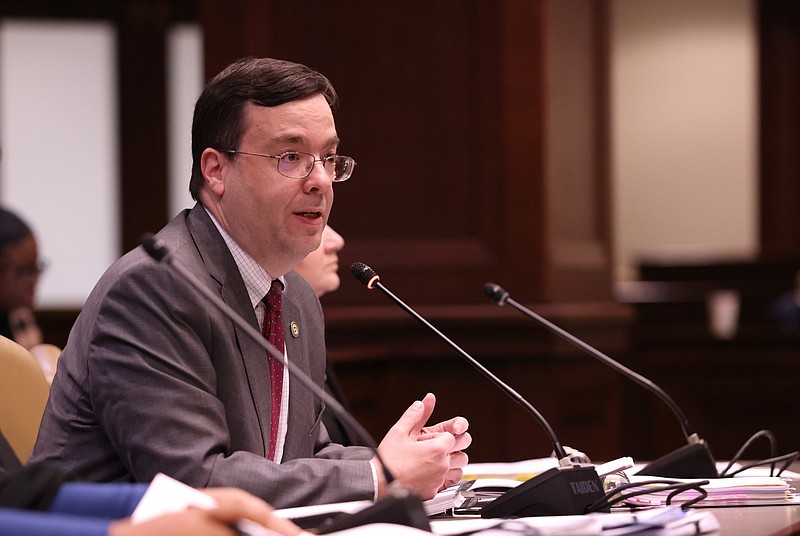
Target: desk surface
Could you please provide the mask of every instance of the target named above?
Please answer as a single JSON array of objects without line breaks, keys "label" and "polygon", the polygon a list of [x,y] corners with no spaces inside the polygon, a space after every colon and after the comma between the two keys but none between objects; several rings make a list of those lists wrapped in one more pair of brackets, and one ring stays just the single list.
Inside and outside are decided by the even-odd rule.
[{"label": "desk surface", "polygon": [[719,521],[721,529],[719,533],[723,536],[786,536],[800,533],[800,505],[792,505],[788,506],[766,506],[709,508]]},{"label": "desk surface", "polygon": [[[712,514],[719,522],[720,530],[712,533],[704,533],[710,536],[788,536],[800,533],[800,504],[781,506],[737,506],[701,509]],[[447,518],[435,520],[440,525],[432,527],[435,534],[451,535],[461,533],[468,529],[473,530],[487,527],[472,525],[466,527],[462,526],[455,530],[449,523],[463,524],[472,522],[466,518]],[[546,534],[577,534],[576,530],[582,530],[570,524],[561,526],[550,524],[545,522],[539,526],[548,527]]]},{"label": "desk surface", "polygon": [[[723,536],[787,536],[796,534],[800,535],[800,504],[789,504],[791,505],[711,507],[702,509],[713,513],[720,525],[720,531],[713,533]],[[473,472],[475,478],[485,476],[482,471],[494,472],[489,476],[512,476],[516,473],[537,473],[543,470],[547,463],[553,463],[548,459],[526,460],[518,463],[484,464],[473,464],[464,470]],[[800,478],[788,477],[788,481],[795,490],[800,490]],[[792,473],[800,475],[800,462],[795,461],[789,468]]]},{"label": "desk surface", "polygon": [[[779,506],[722,507],[706,509],[713,513],[718,520],[721,528],[719,534],[723,536],[785,536],[800,534],[800,504]],[[799,489],[800,479],[787,479],[794,488]],[[800,468],[800,463],[795,462],[790,468],[796,474]]]}]

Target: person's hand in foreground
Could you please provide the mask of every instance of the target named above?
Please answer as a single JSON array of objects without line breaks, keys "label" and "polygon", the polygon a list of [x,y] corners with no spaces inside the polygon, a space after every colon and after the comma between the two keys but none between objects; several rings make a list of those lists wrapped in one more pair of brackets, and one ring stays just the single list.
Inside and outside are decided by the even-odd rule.
[{"label": "person's hand in foreground", "polygon": [[[435,406],[435,396],[429,392],[421,401],[415,401],[405,412],[380,443],[378,450],[391,473],[405,487],[418,493],[423,500],[431,499],[438,491],[459,481],[463,473],[462,469],[468,461],[467,455],[463,451],[471,444],[471,436],[467,431],[469,422],[462,417],[456,417],[429,427],[424,427]],[[387,493],[386,484],[377,459],[372,460],[378,469],[379,487],[379,498]]]},{"label": "person's hand in foreground", "polygon": [[289,536],[300,534],[302,530],[290,521],[273,515],[273,508],[260,499],[242,490],[231,488],[211,488],[203,491],[217,500],[217,507],[208,510],[196,508],[190,508],[181,512],[167,514],[135,525],[128,519],[113,522],[109,529],[108,536],[234,536],[241,534],[234,529],[236,522],[245,519],[255,522],[274,532]]}]

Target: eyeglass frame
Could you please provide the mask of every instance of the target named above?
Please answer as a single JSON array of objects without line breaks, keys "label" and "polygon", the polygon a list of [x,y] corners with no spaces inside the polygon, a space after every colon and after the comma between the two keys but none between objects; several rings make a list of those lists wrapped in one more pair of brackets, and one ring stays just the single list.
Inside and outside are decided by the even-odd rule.
[{"label": "eyeglass frame", "polygon": [[[292,179],[302,180],[306,178],[313,172],[314,166],[319,162],[323,163],[323,170],[325,163],[331,163],[327,159],[340,158],[348,159],[350,165],[347,168],[351,171],[344,179],[332,177],[332,182],[345,182],[351,177],[357,162],[352,157],[336,154],[328,155],[318,160],[313,154],[295,150],[285,151],[277,155],[272,155],[229,149],[220,150],[227,154],[239,154],[276,159],[277,161],[276,168],[279,174],[285,177]],[[283,157],[290,154],[301,155],[306,155],[314,158],[313,163],[309,168],[308,172],[302,177],[295,177],[287,175],[280,170],[280,163]]]},{"label": "eyeglass frame", "polygon": [[20,266],[0,265],[0,273],[5,274],[9,274],[17,281],[24,281],[39,278],[46,270],[48,266],[48,262],[43,259],[39,259],[34,266]]}]

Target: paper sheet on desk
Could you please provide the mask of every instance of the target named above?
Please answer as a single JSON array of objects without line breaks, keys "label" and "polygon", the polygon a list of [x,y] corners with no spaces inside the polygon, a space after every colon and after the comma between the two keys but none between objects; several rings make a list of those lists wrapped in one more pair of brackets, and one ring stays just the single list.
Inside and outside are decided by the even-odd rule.
[{"label": "paper sheet on desk", "polygon": [[[757,466],[745,470],[735,476],[737,478],[747,476],[756,476],[760,477],[765,476],[771,476],[770,473],[771,470],[769,466]],[[789,479],[800,479],[800,473],[795,472],[788,470],[786,470],[781,473],[781,477]],[[642,463],[637,463],[627,472],[630,474],[635,474],[639,471],[644,468],[646,464]],[[725,470],[729,462],[720,461],[716,463],[716,468],[719,473]],[[729,473],[742,468],[741,464],[734,463],[728,471]]]},{"label": "paper sheet on desk", "polygon": [[633,512],[619,512],[608,514],[590,514],[603,520],[603,536],[639,535],[644,536],[676,536],[704,534],[719,530],[720,526],[715,516],[709,511],[692,510],[684,511],[678,506],[663,507]]},{"label": "paper sheet on desk", "polygon": [[140,523],[167,513],[180,512],[189,507],[195,507],[203,509],[210,509],[215,507],[217,503],[212,497],[159,472],[154,478],[131,516],[131,522]]},{"label": "paper sheet on desk", "polygon": [[548,517],[525,518],[504,520],[500,519],[467,519],[440,521],[431,521],[432,533],[442,535],[457,535],[467,532],[478,531],[477,534],[525,534],[524,528],[537,530],[527,532],[543,536],[584,536],[601,535],[603,528],[602,522],[589,516],[546,516]]},{"label": "paper sheet on desk", "polygon": [[[789,483],[782,478],[765,476],[759,477],[736,477],[708,479],[708,484],[701,486],[709,495],[696,504],[698,507],[706,506],[778,505],[798,503],[798,499]],[[652,489],[652,492],[628,499],[629,504],[639,506],[663,506],[672,490],[660,491],[657,484],[628,489],[626,493],[639,489]],[[699,491],[690,489],[674,496],[671,500],[672,504],[679,504],[693,499],[699,496]],[[644,482],[657,479],[657,477],[633,475],[628,478],[632,483]],[[698,481],[698,479],[681,479],[671,478],[667,480],[688,483]]]},{"label": "paper sheet on desk", "polygon": [[451,536],[474,530],[481,534],[524,534],[523,527],[535,529],[537,534],[544,536],[589,536],[593,535],[608,536],[636,535],[643,536],[678,536],[710,533],[719,529],[719,524],[712,512],[694,510],[682,511],[679,506],[656,508],[633,513],[627,512],[602,513],[579,516],[534,517],[510,520],[484,519],[474,519],[451,521],[431,521],[433,533]]},{"label": "paper sheet on desk", "polygon": [[[463,469],[463,480],[494,477],[509,478],[516,478],[523,481],[527,480],[553,467],[559,466],[557,460],[553,457],[549,457],[509,462],[475,463],[467,464]],[[739,476],[769,476],[770,467],[754,467],[743,471]],[[800,473],[785,470],[781,476],[800,480]],[[626,473],[635,474],[647,464],[638,463]],[[726,467],[728,462],[717,462],[717,470],[722,472]],[[734,464],[732,470],[738,469],[740,465]]]},{"label": "paper sheet on desk", "polygon": [[558,466],[558,461],[553,457],[524,460],[513,462],[481,463],[471,463],[466,465],[463,469],[463,480],[469,480],[481,478],[515,478],[522,481],[525,481],[551,468]]},{"label": "paper sheet on desk", "polygon": [[[217,507],[217,501],[209,495],[170,477],[162,473],[158,473],[151,482],[131,516],[132,523],[137,524],[165,514],[180,512],[192,507],[203,509],[211,509]],[[241,519],[236,525],[240,534],[250,536],[267,536],[275,533],[247,519]]]},{"label": "paper sheet on desk", "polygon": [[297,507],[274,510],[272,515],[287,519],[296,519],[312,517],[335,513],[352,514],[362,510],[374,504],[372,501],[364,500],[354,501]]},{"label": "paper sheet on desk", "polygon": [[[543,536],[590,536],[603,534],[601,526],[593,521],[589,520],[584,520],[567,523],[563,520],[556,523],[554,527],[547,528],[541,523],[534,527],[529,526],[525,521],[510,520],[506,522],[491,520],[491,524],[481,523],[488,520],[460,520],[454,525],[447,525],[448,522],[437,522],[442,524],[441,530],[433,529],[433,534],[450,535],[456,535],[465,533],[485,536],[511,534],[526,534],[525,529],[530,533]],[[329,534],[339,536],[373,536],[377,534],[384,536],[430,536],[431,533],[400,525],[382,524],[372,524]],[[502,523],[506,524],[505,529]]]},{"label": "paper sheet on desk", "polygon": [[[679,536],[710,533],[719,529],[719,524],[711,512],[691,510],[683,513],[678,507],[650,509],[636,514],[626,513],[596,514],[576,516],[535,517],[509,520],[487,519],[467,519],[440,521],[431,521],[431,527],[434,534],[449,536],[470,533],[488,536],[508,534],[536,534],[542,536],[621,536],[625,535],[648,536]],[[341,536],[371,536],[378,533],[384,536],[421,536],[428,533],[412,528],[398,525],[374,524],[332,533]]]},{"label": "paper sheet on desk", "polygon": [[467,504],[473,509],[481,496],[487,500],[495,498],[510,489],[522,484],[520,480],[505,478],[480,478],[475,480],[464,480],[437,493],[435,497],[422,502],[427,515],[431,516],[447,512],[449,510],[457,509]]}]

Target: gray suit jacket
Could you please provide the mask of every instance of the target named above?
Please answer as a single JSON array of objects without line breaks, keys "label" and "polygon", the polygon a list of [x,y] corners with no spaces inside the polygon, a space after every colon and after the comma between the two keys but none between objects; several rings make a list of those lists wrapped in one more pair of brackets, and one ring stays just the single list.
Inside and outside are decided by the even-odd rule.
[{"label": "gray suit jacket", "polygon": [[[289,417],[283,463],[277,464],[266,459],[270,425],[269,373],[265,353],[241,330],[211,306],[174,271],[154,262],[140,246],[117,261],[102,277],[84,305],[62,354],[31,460],[60,460],[81,479],[95,481],[149,481],[160,471],[193,486],[234,486],[250,491],[278,507],[373,498],[374,490],[369,449],[332,444],[320,419],[324,405],[298,381],[290,380]],[[257,329],[257,323],[242,278],[229,251],[206,211],[199,205],[178,215],[157,235],[187,268]],[[292,271],[287,276],[283,310],[288,358],[322,386],[325,372],[324,322],[321,307],[309,285]],[[299,325],[298,337],[290,336],[289,322]]]}]

